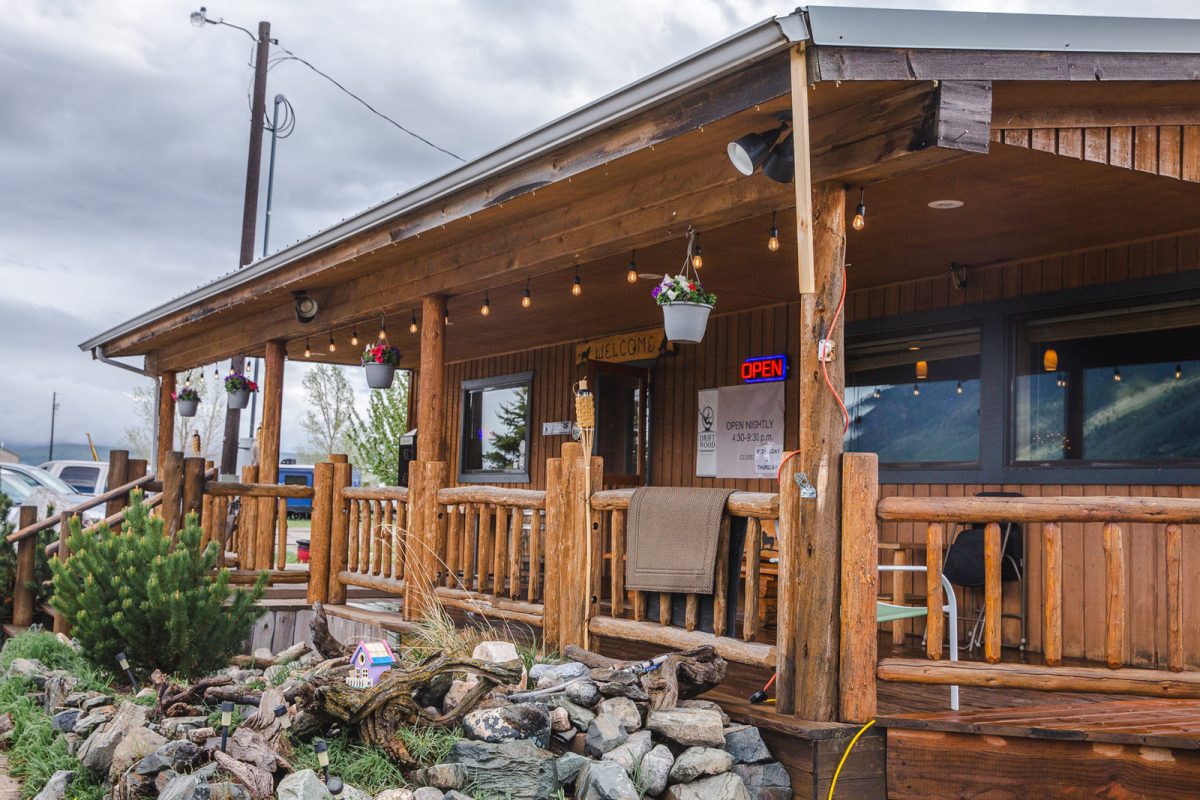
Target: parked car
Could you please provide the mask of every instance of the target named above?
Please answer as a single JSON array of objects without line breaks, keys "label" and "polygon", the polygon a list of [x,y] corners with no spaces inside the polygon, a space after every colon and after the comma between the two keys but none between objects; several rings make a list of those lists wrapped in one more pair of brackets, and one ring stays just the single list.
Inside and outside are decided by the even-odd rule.
[{"label": "parked car", "polygon": [[0,473],[0,492],[9,498],[11,505],[7,514],[7,521],[13,525],[15,529],[19,521],[19,506],[26,504],[32,491],[28,485],[7,474]]},{"label": "parked car", "polygon": [[109,465],[105,462],[77,460],[52,460],[42,464],[38,467],[61,479],[72,487],[79,494],[93,496],[103,494],[108,488],[107,484]]},{"label": "parked car", "polygon": [[[313,483],[313,475],[314,467],[310,464],[280,463],[277,482],[284,485],[307,486],[311,487]],[[312,499],[294,498],[287,498],[287,515],[292,518],[305,518],[311,516],[312,508]]]},{"label": "parked car", "polygon": [[[0,463],[0,477],[8,480],[13,484],[21,484],[29,490],[29,495],[25,501],[39,506],[40,513],[45,513],[46,507],[53,507],[55,512],[74,507],[90,501],[93,497],[78,493],[71,486],[61,479],[39,468],[22,464]],[[104,508],[102,506],[84,511],[82,515],[86,523],[93,523],[103,519]]]}]

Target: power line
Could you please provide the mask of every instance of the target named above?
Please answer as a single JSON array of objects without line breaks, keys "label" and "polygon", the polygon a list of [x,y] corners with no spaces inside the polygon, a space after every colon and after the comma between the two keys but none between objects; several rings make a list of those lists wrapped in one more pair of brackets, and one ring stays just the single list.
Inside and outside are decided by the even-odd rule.
[{"label": "power line", "polygon": [[299,62],[334,85],[347,95],[354,99],[374,114],[383,119],[410,136],[439,151],[456,159],[461,162],[466,163],[464,158],[436,144],[411,130],[375,108],[361,97],[351,91],[338,81],[303,58],[298,56],[286,48],[278,47],[282,51],[288,55],[273,59],[272,67],[283,62],[291,60]]}]

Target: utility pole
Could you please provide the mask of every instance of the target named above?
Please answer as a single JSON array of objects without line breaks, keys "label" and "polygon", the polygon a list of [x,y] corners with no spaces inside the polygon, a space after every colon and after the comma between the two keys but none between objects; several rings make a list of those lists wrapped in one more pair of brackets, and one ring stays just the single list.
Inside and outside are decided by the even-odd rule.
[{"label": "utility pole", "polygon": [[59,406],[56,399],[57,395],[55,391],[52,395],[52,408],[48,454],[47,460],[53,460],[54,450],[55,427],[56,415]]},{"label": "utility pole", "polygon": [[[266,83],[270,41],[270,23],[260,20],[258,27],[251,115],[250,135],[244,203],[239,269],[252,262],[255,240],[265,109]],[[238,442],[240,430],[240,409],[227,408],[220,468],[221,474],[233,474],[236,470]],[[240,355],[231,359],[231,369],[237,372],[243,372],[245,367],[245,357]]]}]

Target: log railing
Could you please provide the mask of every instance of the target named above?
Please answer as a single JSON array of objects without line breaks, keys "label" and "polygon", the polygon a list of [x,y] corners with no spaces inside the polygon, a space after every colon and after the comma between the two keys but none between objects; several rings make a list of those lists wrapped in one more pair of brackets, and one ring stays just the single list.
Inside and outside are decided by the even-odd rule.
[{"label": "log railing", "polygon": [[429,577],[435,582],[434,595],[442,605],[501,619],[537,626],[543,623],[544,605],[547,495],[545,491],[512,489],[490,486],[464,486],[439,489],[436,502],[445,511],[440,517],[440,526],[434,539],[437,573]]},{"label": "log railing", "polygon": [[339,487],[347,518],[345,536],[334,542],[331,550],[334,554],[330,568],[331,600],[344,602],[344,586],[356,586],[399,596],[404,594],[406,573],[411,569],[410,558],[413,542],[407,522],[409,491],[407,487]]},{"label": "log railing", "polygon": [[[255,467],[243,468],[243,482],[225,482],[209,479],[202,486],[199,519],[203,534],[202,543],[218,542],[218,566],[231,568],[231,580],[236,583],[248,583],[256,581],[260,572],[268,571],[270,583],[305,583],[308,578],[308,571],[301,566],[287,567],[288,521],[286,504],[289,499],[314,499],[313,487],[288,485],[255,483]],[[236,503],[237,513],[231,513]]]},{"label": "log railing", "polygon": [[[688,647],[706,643],[714,644],[726,659],[770,668],[775,662],[775,644],[763,641],[760,587],[764,523],[776,523],[779,515],[779,495],[774,493],[734,492],[728,500],[718,542],[711,634],[699,631],[701,595],[684,594],[682,627],[672,624],[673,595],[659,594],[657,619],[650,619],[647,611],[651,598],[649,592],[625,590],[626,520],[633,489],[597,491],[592,498],[594,539],[593,584],[609,601],[609,615],[594,613],[589,623],[592,634],[660,644],[669,647]],[[739,558],[730,558],[731,524],[734,518],[746,519],[746,536]],[[737,562],[741,589],[731,596],[730,568]],[[728,622],[740,618],[740,625]]]},{"label": "log railing", "polygon": [[[865,612],[874,605],[875,582],[852,579],[876,553],[879,521],[917,523],[925,525],[927,659],[885,658],[874,671],[879,680],[913,683],[1200,698],[1200,672],[1185,672],[1182,542],[1183,525],[1200,523],[1200,499],[1140,497],[878,497],[878,479],[846,464],[843,493],[865,508],[875,505],[876,515],[846,512],[843,535],[843,639],[852,638],[861,644],[874,641],[874,621]],[[984,662],[947,663],[944,659],[941,576],[943,552],[949,543],[947,532],[957,523],[984,524]],[[1105,567],[1104,666],[1067,666],[1063,660],[1063,587],[1064,561],[1062,525],[1070,523],[1101,523],[1096,535],[1084,541],[1084,548],[1103,553]],[[1015,522],[1029,527],[1030,548],[1041,546],[1042,567],[1041,613],[1043,664],[1001,663],[1002,525]],[[1128,585],[1127,532],[1131,524],[1153,525],[1145,534],[1164,537],[1163,559],[1159,567],[1166,575],[1167,670],[1128,668],[1128,594],[1138,588]],[[866,659],[848,659],[843,651],[843,717],[849,719],[866,719],[873,709],[873,696],[862,704],[851,701],[852,713],[846,713],[847,692],[867,692],[862,679],[847,680],[847,667]]]}]

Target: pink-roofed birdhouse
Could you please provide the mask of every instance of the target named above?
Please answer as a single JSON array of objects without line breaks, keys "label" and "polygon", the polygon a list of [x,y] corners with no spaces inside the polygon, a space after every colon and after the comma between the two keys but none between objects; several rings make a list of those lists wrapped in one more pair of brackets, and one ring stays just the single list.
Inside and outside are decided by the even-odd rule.
[{"label": "pink-roofed birdhouse", "polygon": [[353,688],[365,689],[376,685],[384,673],[391,669],[395,662],[395,657],[387,642],[380,640],[361,640],[350,658],[351,672],[346,678],[346,683]]}]

